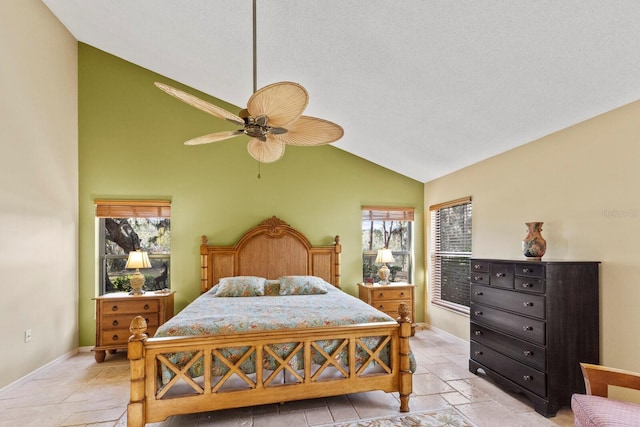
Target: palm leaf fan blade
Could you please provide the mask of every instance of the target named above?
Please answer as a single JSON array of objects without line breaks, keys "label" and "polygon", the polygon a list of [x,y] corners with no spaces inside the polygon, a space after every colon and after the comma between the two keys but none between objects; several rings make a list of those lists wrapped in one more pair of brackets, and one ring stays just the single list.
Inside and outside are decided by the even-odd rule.
[{"label": "palm leaf fan blade", "polygon": [[155,85],[166,93],[192,106],[221,119],[227,120],[238,125],[243,125],[244,121],[238,116],[224,109],[185,92],[168,85],[158,82],[154,82]]},{"label": "palm leaf fan blade", "polygon": [[245,133],[241,130],[232,130],[228,131],[215,132],[211,134],[205,135],[195,138],[189,140],[184,143],[186,145],[199,145],[204,144],[221,141],[240,135]]},{"label": "palm leaf fan blade", "polygon": [[250,98],[247,105],[247,110],[251,116],[255,117],[263,115],[268,117],[268,125],[276,127],[283,127],[297,120],[302,114],[308,103],[308,93],[302,86],[296,83],[288,82],[279,82],[267,86],[255,92]]},{"label": "palm leaf fan blade", "polygon": [[271,136],[268,136],[264,141],[258,138],[254,138],[249,141],[247,148],[250,155],[256,160],[262,163],[271,163],[280,159],[284,154],[285,148],[285,144]]},{"label": "palm leaf fan blade", "polygon": [[284,143],[297,146],[314,146],[328,144],[338,140],[344,135],[344,131],[342,127],[332,122],[314,117],[303,116],[287,127],[287,132],[283,134],[277,135],[277,138]]}]

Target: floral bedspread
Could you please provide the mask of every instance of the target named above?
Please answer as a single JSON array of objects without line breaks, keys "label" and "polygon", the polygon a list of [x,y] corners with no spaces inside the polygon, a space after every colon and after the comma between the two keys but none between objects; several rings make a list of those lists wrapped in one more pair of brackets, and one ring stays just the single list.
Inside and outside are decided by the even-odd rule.
[{"label": "floral bedspread", "polygon": [[[391,317],[336,288],[331,288],[326,294],[242,297],[215,297],[213,290],[201,295],[177,315],[158,328],[155,337],[232,334],[237,332],[331,326],[377,322],[396,321]],[[224,356],[235,364],[242,356],[248,348],[225,349]],[[294,344],[270,345],[279,357],[286,358],[294,348]],[[177,353],[170,356],[170,361],[178,366],[183,366],[191,359],[192,354]],[[229,370],[226,365],[214,357],[212,369],[214,377],[223,375]],[[240,365],[244,373],[255,373],[255,354]],[[323,347],[330,355],[339,345],[338,340],[323,341]],[[190,368],[190,376],[195,377],[202,375],[203,362],[199,361]],[[275,370],[279,364],[272,358],[266,358],[262,362],[264,369]],[[365,344],[371,349],[376,348],[380,341],[377,336],[364,339]],[[303,358],[301,354],[288,362],[297,369],[302,369]],[[165,369],[162,373],[162,383],[166,384],[174,374]],[[324,357],[318,352],[313,352],[312,357],[314,363],[324,363]],[[368,359],[362,349],[356,359]],[[383,360],[388,361],[388,349],[382,352]],[[411,356],[411,370],[415,371],[415,361]],[[347,359],[346,351],[340,357]]]}]

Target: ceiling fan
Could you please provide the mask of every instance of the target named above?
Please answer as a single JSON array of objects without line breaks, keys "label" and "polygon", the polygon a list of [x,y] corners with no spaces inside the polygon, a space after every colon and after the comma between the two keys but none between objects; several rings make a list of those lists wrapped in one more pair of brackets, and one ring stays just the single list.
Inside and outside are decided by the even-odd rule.
[{"label": "ceiling fan", "polygon": [[247,147],[250,155],[261,163],[275,162],[283,156],[286,144],[300,146],[313,146],[331,143],[341,138],[344,132],[341,126],[326,120],[302,115],[308,103],[308,93],[300,84],[289,82],[280,82],[269,85],[255,92],[250,98],[246,108],[237,115],[178,89],[159,82],[154,82],[158,88],[190,105],[219,118],[229,121],[241,127],[236,130],[223,131],[205,135],[185,141],[185,145],[197,145],[221,141],[241,135],[247,135],[251,137]]},{"label": "ceiling fan", "polygon": [[326,120],[302,115],[308,103],[309,97],[305,88],[298,83],[288,82],[274,83],[257,90],[257,38],[256,34],[257,20],[257,9],[256,0],[253,1],[253,95],[248,99],[247,107],[237,115],[183,91],[159,82],[154,82],[158,88],[184,102],[214,116],[231,122],[239,126],[237,130],[223,131],[197,137],[186,141],[184,145],[197,145],[221,141],[241,135],[247,135],[251,137],[247,147],[250,155],[261,163],[270,163],[279,160],[284,154],[286,144],[298,146],[313,146],[331,143],[341,138],[345,132],[341,126]]}]

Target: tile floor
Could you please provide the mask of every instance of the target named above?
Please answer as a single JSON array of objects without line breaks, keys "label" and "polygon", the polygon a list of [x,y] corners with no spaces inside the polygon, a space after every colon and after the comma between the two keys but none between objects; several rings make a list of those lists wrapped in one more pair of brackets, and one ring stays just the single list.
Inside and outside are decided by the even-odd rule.
[{"label": "tile floor", "polygon": [[[108,355],[105,363],[97,364],[91,352],[80,352],[76,355],[56,362],[30,375],[26,379],[0,391],[0,426],[44,427],[75,426],[126,427],[126,407],[128,399],[128,363],[125,352]],[[453,406],[480,427],[503,426],[573,426],[573,417],[569,408],[562,408],[554,418],[546,418],[534,412],[527,399],[522,396],[503,392],[486,379],[475,376],[468,371],[468,343],[441,332],[427,329],[418,331],[410,341],[418,363],[418,369],[413,378],[413,394],[410,401],[411,410],[415,412]],[[399,402],[396,394],[369,392],[350,395],[241,409],[172,417],[163,422],[149,425],[155,427],[208,426],[303,427],[398,414]]]}]

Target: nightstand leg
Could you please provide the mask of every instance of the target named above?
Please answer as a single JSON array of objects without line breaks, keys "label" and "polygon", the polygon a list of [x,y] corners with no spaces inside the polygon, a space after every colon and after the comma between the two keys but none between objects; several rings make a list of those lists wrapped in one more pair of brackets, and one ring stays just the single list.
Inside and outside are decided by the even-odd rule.
[{"label": "nightstand leg", "polygon": [[97,363],[101,363],[104,362],[106,355],[106,351],[102,350],[96,350],[94,353],[95,359]]}]

